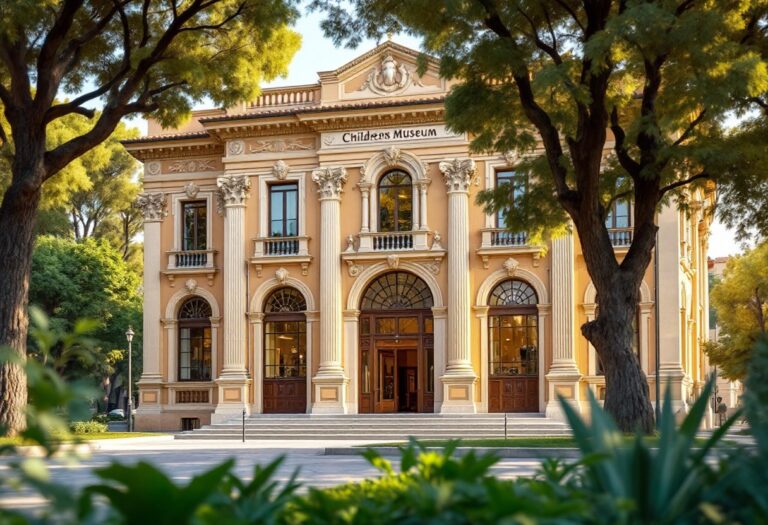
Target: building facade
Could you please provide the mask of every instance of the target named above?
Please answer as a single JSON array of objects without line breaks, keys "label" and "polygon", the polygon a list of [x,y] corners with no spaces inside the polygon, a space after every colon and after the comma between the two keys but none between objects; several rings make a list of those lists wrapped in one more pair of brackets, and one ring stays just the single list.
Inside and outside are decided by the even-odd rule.
[{"label": "building facade", "polygon": [[[232,109],[197,111],[187,126],[167,131],[150,122],[149,137],[126,142],[126,148],[145,164],[144,191],[137,203],[144,213],[144,370],[141,378],[137,429],[185,429],[247,413],[540,412],[560,418],[556,392],[583,408],[588,389],[602,397],[605,383],[595,351],[580,334],[579,325],[595,317],[598,302],[575,234],[558,238],[545,247],[529,245],[526,233],[508,231],[501,216],[488,215],[473,201],[478,191],[501,184],[525,191],[513,154],[473,155],[466,135],[451,132],[444,123],[444,99],[452,83],[439,77],[435,63],[419,76],[415,51],[387,42],[334,71],[320,72],[318,84],[264,90],[257,100]],[[659,212],[659,250],[645,277],[636,325],[636,352],[653,388],[657,366],[663,381],[672,383],[675,402],[684,407],[700,387],[706,368],[700,346],[708,331],[706,253],[708,224],[703,212],[712,195],[695,195],[689,215],[670,207]],[[631,204],[619,202],[607,218],[617,257],[623,257],[632,238]]]}]

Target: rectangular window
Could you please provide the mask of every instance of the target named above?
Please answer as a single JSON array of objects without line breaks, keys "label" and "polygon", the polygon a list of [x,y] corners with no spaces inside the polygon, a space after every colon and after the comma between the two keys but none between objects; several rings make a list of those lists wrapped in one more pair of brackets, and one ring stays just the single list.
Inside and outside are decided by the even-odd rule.
[{"label": "rectangular window", "polygon": [[208,327],[181,327],[179,333],[179,381],[210,381],[212,374],[212,350],[211,329]]},{"label": "rectangular window", "polygon": [[274,184],[269,187],[270,194],[269,199],[270,210],[269,211],[269,237],[291,237],[298,236],[298,185],[295,183],[287,183],[285,184]]},{"label": "rectangular window", "polygon": [[182,214],[183,218],[182,231],[182,250],[186,251],[203,250],[207,250],[207,203],[204,201],[188,201],[182,203]]},{"label": "rectangular window", "polygon": [[[525,175],[516,173],[515,171],[498,171],[496,174],[496,186],[500,188],[503,184],[507,184],[510,188],[511,195],[513,204],[519,202],[524,196],[526,191],[527,181]],[[502,211],[499,211],[496,216],[497,228],[508,228]]]},{"label": "rectangular window", "polygon": [[623,199],[614,202],[606,217],[605,224],[606,228],[610,229],[625,228],[629,228],[631,224],[630,209],[630,204],[628,200]]}]

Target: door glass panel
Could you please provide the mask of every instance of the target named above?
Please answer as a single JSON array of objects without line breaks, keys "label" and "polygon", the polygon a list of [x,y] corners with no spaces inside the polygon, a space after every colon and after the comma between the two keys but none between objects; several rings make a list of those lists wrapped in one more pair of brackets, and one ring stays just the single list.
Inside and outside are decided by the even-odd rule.
[{"label": "door glass panel", "polygon": [[394,356],[389,353],[385,354],[381,354],[381,390],[382,400],[394,400],[395,390],[395,375]]},{"label": "door glass panel", "polygon": [[299,378],[306,377],[306,321],[278,321],[265,323],[264,348],[265,378]]},{"label": "door glass panel", "polygon": [[426,393],[434,393],[434,352],[431,350],[426,350]]},{"label": "door glass panel", "polygon": [[381,334],[395,334],[395,326],[396,318],[377,318],[376,321],[376,333]]},{"label": "door glass panel", "polygon": [[424,333],[430,334],[434,332],[434,325],[433,318],[431,317],[425,317],[424,320]]},{"label": "door glass panel", "polygon": [[364,350],[361,357],[362,363],[362,394],[370,394],[371,388],[370,366],[369,363],[370,353],[368,350]]},{"label": "door glass panel", "polygon": [[404,317],[398,319],[399,327],[398,334],[410,334],[419,333],[419,321],[418,317]]}]

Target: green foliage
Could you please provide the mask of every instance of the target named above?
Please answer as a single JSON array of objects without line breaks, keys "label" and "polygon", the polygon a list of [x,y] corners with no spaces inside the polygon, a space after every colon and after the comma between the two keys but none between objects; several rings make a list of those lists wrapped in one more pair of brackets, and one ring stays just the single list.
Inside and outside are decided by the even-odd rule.
[{"label": "green foliage", "polygon": [[[702,525],[710,523],[768,524],[768,496],[764,489],[768,480],[768,377],[768,340],[758,344],[749,367],[745,404],[758,447],[713,451],[739,413],[702,443],[695,441],[712,393],[713,381],[709,381],[680,426],[676,427],[670,389],[665,394],[656,447],[651,448],[641,435],[628,442],[592,396],[590,422],[579,416],[565,399],[560,400],[583,458],[570,464],[556,459],[545,461],[534,477],[500,481],[490,471],[497,459],[493,454],[468,453],[456,456],[458,441],[451,442],[439,453],[414,440],[401,448],[399,468],[370,449],[363,455],[381,474],[375,478],[325,489],[312,488],[300,494],[295,472],[286,482],[279,479],[282,457],[263,466],[256,465],[249,482],[233,474],[234,458],[180,484],[150,463],[114,464],[93,471],[99,480],[80,490],[51,483],[44,463],[34,459],[12,464],[11,475],[0,478],[0,484],[35,489],[48,503],[33,517],[20,511],[0,507],[0,523],[27,524],[164,524],[247,525],[415,524],[622,525]],[[63,341],[48,332],[40,313],[33,316],[43,338],[39,345],[42,349]],[[42,413],[55,405],[48,391],[47,397],[30,396],[35,412]],[[78,397],[49,366],[49,378],[66,386],[58,393],[71,400]],[[64,340],[68,346],[80,344],[84,336],[79,331]],[[41,382],[31,375],[30,388],[38,388]],[[46,367],[32,360],[32,370]],[[23,436],[36,442],[38,434]]]},{"label": "green foliage", "polygon": [[740,256],[731,257],[726,266],[722,280],[713,287],[710,294],[710,300],[717,314],[719,340],[708,343],[705,348],[712,364],[720,367],[723,376],[733,380],[742,380],[746,375],[746,371],[756,339],[768,333],[768,243],[764,243]]},{"label": "green foliage", "polygon": [[105,433],[108,429],[107,424],[95,421],[78,421],[70,424],[70,431],[75,434],[94,434]]},{"label": "green foliage", "polygon": [[[51,328],[65,334],[82,318],[95,319],[96,327],[92,334],[99,346],[99,355],[62,356],[55,354],[54,366],[66,377],[76,377],[93,374],[99,377],[112,372],[115,366],[123,360],[122,348],[126,346],[124,333],[129,324],[140,332],[141,314],[140,275],[124,261],[119,253],[108,243],[89,239],[81,242],[45,236],[38,238],[33,257],[30,291],[30,302],[39,306],[51,316]],[[141,337],[138,333],[134,340],[134,348],[141,349]],[[140,363],[140,351],[133,356]]]}]

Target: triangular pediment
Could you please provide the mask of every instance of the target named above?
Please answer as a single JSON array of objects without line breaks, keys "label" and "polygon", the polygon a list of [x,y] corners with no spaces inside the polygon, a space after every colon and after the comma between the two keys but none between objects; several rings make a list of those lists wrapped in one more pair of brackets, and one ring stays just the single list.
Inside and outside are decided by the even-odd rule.
[{"label": "triangular pediment", "polygon": [[434,59],[428,59],[428,68],[422,75],[418,73],[417,62],[420,52],[390,41],[388,41],[334,70],[320,73],[321,84],[325,86],[332,84],[338,85],[338,100],[356,100],[428,96],[432,97],[448,92],[448,83],[439,77],[438,64]]}]

